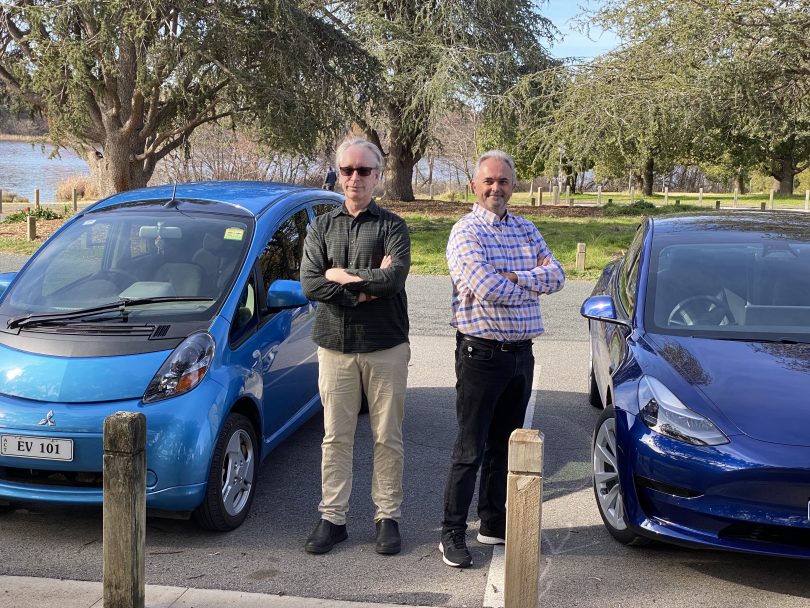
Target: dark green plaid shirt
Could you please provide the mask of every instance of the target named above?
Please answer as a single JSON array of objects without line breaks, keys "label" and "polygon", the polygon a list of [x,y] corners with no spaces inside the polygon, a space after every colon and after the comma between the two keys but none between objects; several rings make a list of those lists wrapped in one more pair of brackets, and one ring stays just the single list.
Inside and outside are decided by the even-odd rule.
[{"label": "dark green plaid shirt", "polygon": [[[311,300],[318,301],[312,333],[313,340],[321,347],[345,353],[371,352],[394,347],[408,341],[409,325],[405,284],[410,265],[410,239],[406,224],[400,217],[380,207],[373,200],[367,209],[355,218],[343,206],[318,217],[314,225],[310,226],[305,242],[303,261],[301,267],[301,280],[305,295]],[[327,280],[324,275],[329,268],[340,268],[360,277],[362,281],[343,285]],[[391,255],[393,262],[388,269],[379,269],[385,255]],[[371,301],[358,303],[359,292],[378,297]]]}]

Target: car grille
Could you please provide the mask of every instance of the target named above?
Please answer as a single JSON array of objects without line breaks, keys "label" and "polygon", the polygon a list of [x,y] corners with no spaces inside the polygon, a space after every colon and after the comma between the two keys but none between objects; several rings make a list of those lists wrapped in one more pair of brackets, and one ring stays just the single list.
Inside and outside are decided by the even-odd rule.
[{"label": "car grille", "polygon": [[804,528],[746,523],[734,523],[722,529],[718,536],[725,540],[744,540],[802,547],[810,547],[810,528]]},{"label": "car grille", "polygon": [[0,467],[0,480],[10,482],[37,485],[96,488],[101,488],[103,483],[102,472],[62,471],[17,468],[13,467]]},{"label": "car grille", "polygon": [[635,478],[636,485],[640,487],[644,487],[668,494],[684,498],[693,498],[701,496],[702,494],[691,489],[673,485],[647,478],[642,476],[636,475]]}]

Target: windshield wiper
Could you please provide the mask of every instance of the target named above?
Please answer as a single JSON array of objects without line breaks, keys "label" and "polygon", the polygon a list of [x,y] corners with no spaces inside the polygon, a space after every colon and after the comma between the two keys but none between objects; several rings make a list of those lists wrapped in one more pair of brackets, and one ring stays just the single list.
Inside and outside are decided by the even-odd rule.
[{"label": "windshield wiper", "polygon": [[213,301],[213,298],[205,297],[191,297],[163,296],[161,297],[137,298],[125,298],[102,305],[69,311],[62,313],[48,313],[23,315],[9,320],[7,324],[8,329],[21,328],[36,325],[53,323],[80,318],[118,309],[125,318],[128,314],[127,307],[166,302],[180,302]]}]

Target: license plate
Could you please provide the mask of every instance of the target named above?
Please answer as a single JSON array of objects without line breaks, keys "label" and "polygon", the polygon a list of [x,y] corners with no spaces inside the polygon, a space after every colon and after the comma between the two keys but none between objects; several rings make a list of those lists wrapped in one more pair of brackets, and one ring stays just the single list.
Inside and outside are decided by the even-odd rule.
[{"label": "license plate", "polygon": [[52,460],[67,461],[73,461],[73,441],[69,439],[61,439],[42,437],[14,435],[0,435],[0,455],[16,457],[21,457]]}]

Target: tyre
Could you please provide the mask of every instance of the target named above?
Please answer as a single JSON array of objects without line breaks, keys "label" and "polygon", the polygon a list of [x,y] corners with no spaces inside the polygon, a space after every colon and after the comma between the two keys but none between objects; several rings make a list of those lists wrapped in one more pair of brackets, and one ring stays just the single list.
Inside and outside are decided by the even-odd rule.
[{"label": "tyre", "polygon": [[600,515],[606,527],[613,538],[625,545],[643,545],[649,543],[649,540],[636,534],[629,529],[625,520],[624,499],[618,473],[618,455],[616,433],[616,419],[614,407],[608,406],[600,417],[594,433],[592,454],[593,482],[595,496]]},{"label": "tyre", "polygon": [[254,498],[258,463],[257,441],[255,431],[250,421],[244,415],[233,413],[226,420],[215,445],[204,501],[194,512],[193,517],[197,524],[206,529],[217,531],[227,531],[237,528],[247,517]]}]

